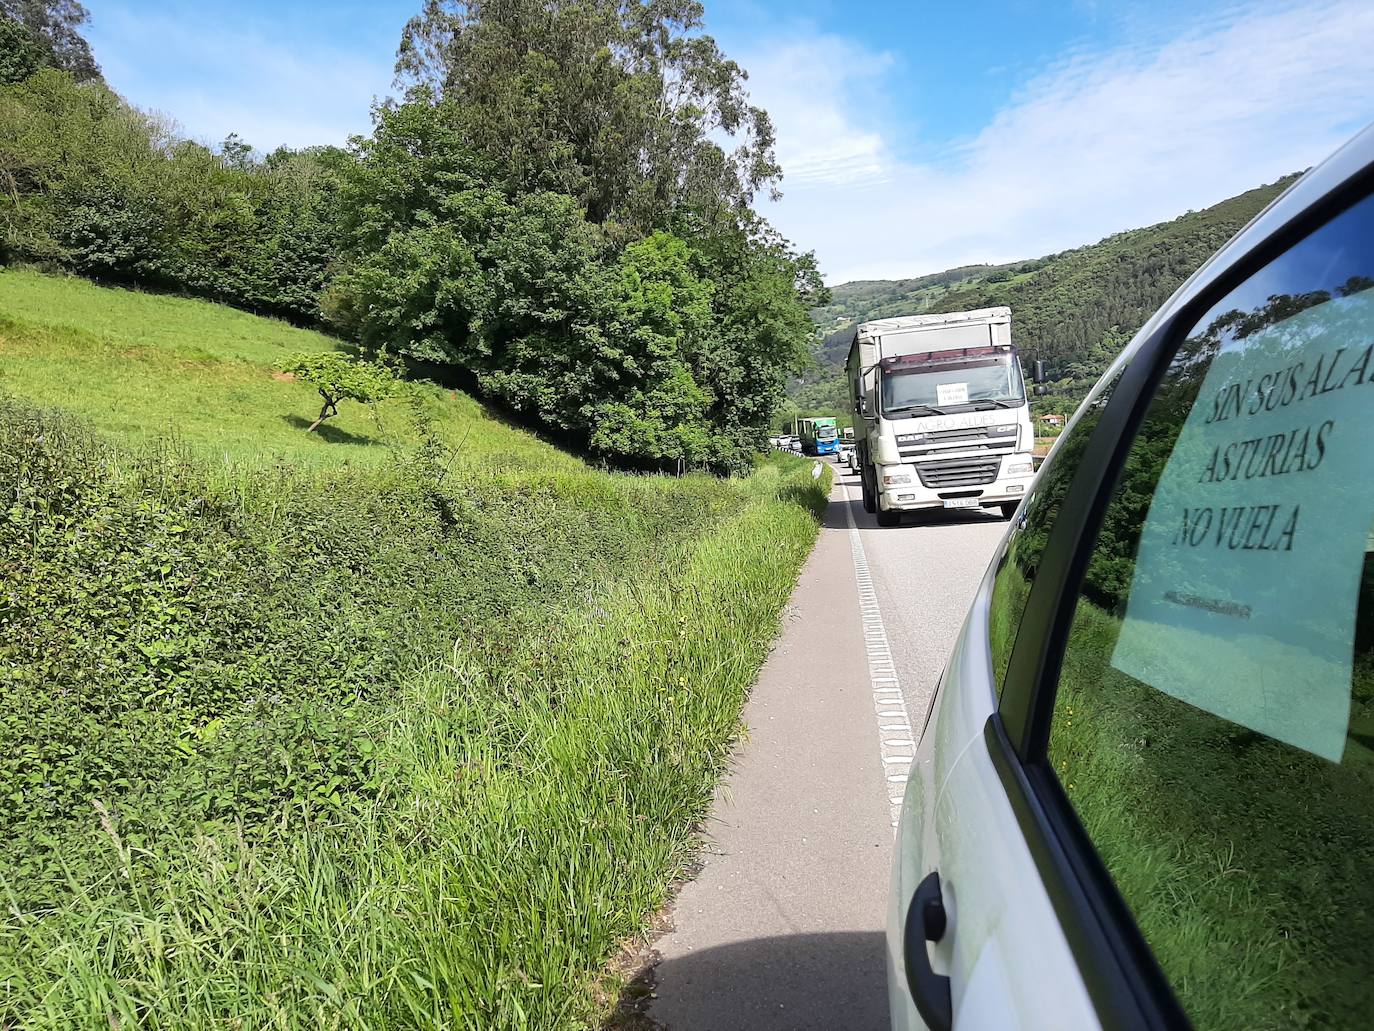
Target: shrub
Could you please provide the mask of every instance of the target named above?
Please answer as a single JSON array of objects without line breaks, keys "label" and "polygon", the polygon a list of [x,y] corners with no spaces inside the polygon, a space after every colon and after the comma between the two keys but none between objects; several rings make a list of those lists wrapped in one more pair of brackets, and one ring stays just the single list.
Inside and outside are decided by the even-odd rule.
[{"label": "shrub", "polygon": [[297,353],[283,360],[278,366],[280,370],[316,387],[324,402],[317,419],[307,427],[307,432],[314,432],[326,419],[338,415],[338,404],[345,400],[353,400],[370,405],[388,398],[397,391],[399,384],[393,372],[379,363],[351,357],[338,351],[313,353]]},{"label": "shrub", "polygon": [[369,726],[411,671],[456,647],[497,670],[509,664],[550,614],[634,570],[649,571],[682,542],[743,508],[750,498],[736,483],[698,478],[668,481],[593,473],[436,476],[432,464],[407,457],[378,472],[277,470],[252,482],[215,483],[191,456],[171,445],[139,452],[117,450],[59,415],[0,400],[0,686],[0,830],[14,846],[0,863],[0,877],[27,904],[61,893],[63,865],[82,866],[97,822],[93,801],[107,806],[136,846],[164,827],[227,820],[268,839],[371,798],[374,786]]}]

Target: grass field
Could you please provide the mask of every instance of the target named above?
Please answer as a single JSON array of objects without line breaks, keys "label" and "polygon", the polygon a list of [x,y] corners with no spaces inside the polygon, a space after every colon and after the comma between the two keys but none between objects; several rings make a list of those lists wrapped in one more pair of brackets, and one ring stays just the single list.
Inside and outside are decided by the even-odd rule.
[{"label": "grass field", "polygon": [[0,279],[0,492],[0,834],[0,1028],[554,1028],[595,1026],[616,990],[605,963],[658,905],[690,860],[694,835],[739,727],[739,713],[816,530],[828,480],[812,481],[809,462],[779,455],[740,479],[642,477],[599,472],[487,414],[472,399],[431,391],[423,422],[398,408],[376,429],[365,411],[340,415],[341,437],[308,436],[286,417],[313,415],[308,390],[270,374],[278,352],[338,346],[327,338],[210,305],[10,271]]},{"label": "grass field", "polygon": [[[413,416],[401,400],[385,402],[374,409],[349,402],[315,434],[303,432],[320,410],[320,396],[308,385],[289,381],[273,369],[277,362],[293,352],[337,350],[345,345],[333,337],[199,300],[101,287],[80,279],[46,275],[26,270],[0,270],[0,391],[79,414],[97,429],[132,440],[174,436],[208,457],[237,463],[249,458],[307,463],[379,465],[387,460],[389,445],[407,446],[417,442]],[[493,463],[500,468],[568,469],[581,465],[574,458],[505,423],[464,394],[424,386],[417,392],[439,438],[459,450],[459,463]]]}]

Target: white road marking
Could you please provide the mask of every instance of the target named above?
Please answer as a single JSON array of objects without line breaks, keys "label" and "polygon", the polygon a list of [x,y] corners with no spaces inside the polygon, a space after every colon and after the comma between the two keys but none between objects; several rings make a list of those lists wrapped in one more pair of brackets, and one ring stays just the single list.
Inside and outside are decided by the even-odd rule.
[{"label": "white road marking", "polygon": [[[870,680],[879,733],[881,760],[887,772],[886,780],[891,784],[902,784],[907,781],[914,743],[905,701],[896,672],[871,573],[868,566],[860,532],[853,517],[847,485],[841,481],[840,486],[846,503],[845,508],[870,674]],[[902,799],[889,797],[891,823],[895,833],[901,811]]]}]

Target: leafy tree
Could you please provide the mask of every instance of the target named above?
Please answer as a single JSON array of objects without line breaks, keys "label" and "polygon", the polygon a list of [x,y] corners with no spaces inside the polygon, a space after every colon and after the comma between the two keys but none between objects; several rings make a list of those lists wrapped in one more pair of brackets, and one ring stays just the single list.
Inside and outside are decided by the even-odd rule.
[{"label": "leafy tree", "polygon": [[337,260],[342,240],[342,208],[340,189],[345,170],[352,164],[348,153],[336,147],[314,147],[299,151],[281,148],[269,155],[253,173],[265,181],[265,190],[256,207],[256,231],[252,267],[244,288],[254,307],[313,324],[322,319],[321,299],[330,266]]},{"label": "leafy tree", "polygon": [[230,132],[220,145],[219,152],[221,160],[226,167],[240,171],[252,171],[256,164],[254,148],[237,134]]},{"label": "leafy tree", "polygon": [[44,66],[69,72],[79,82],[101,79],[99,68],[80,29],[89,19],[89,13],[78,0],[0,0],[0,85],[16,82]]},{"label": "leafy tree", "polygon": [[347,399],[370,405],[394,395],[398,387],[395,375],[387,368],[379,363],[353,358],[340,352],[298,353],[283,360],[278,366],[280,370],[316,387],[324,402],[317,418],[307,427],[307,432],[313,432],[327,419],[338,415],[338,404]]},{"label": "leafy tree", "polygon": [[324,307],[334,327],[359,340],[369,352],[428,364],[471,367],[481,351],[473,332],[489,306],[487,283],[473,248],[452,226],[429,224],[392,232],[377,250],[363,252],[331,283]]},{"label": "leafy tree", "polygon": [[[234,133],[215,149],[181,138],[167,122],[132,108],[100,82],[81,82],[55,65],[77,67],[79,55],[60,30],[81,24],[85,11],[68,3],[0,0],[29,19],[5,21],[18,43],[1,52],[14,82],[0,86],[0,260],[38,261],[107,280],[186,292],[306,322],[324,319],[370,354],[437,377],[457,377],[514,411],[610,462],[642,468],[742,469],[783,395],[784,378],[808,360],[806,306],[824,300],[813,255],[798,254],[748,208],[754,194],[778,181],[768,117],[746,101],[744,72],[701,32],[701,6],[693,0],[477,0],[464,4],[433,0],[407,28],[397,67],[411,85],[405,99],[376,105],[373,132],[341,149],[280,150],[262,157]],[[335,376],[340,358],[302,368],[301,376]],[[345,396],[325,390],[318,426]]]},{"label": "leafy tree", "polygon": [[695,467],[729,467],[735,458],[719,437],[721,428],[710,421],[713,388],[695,374],[699,358],[711,350],[717,332],[711,305],[713,285],[699,276],[692,253],[684,241],[668,233],[658,233],[627,247],[620,260],[612,285],[613,310],[598,353],[592,358],[608,389],[599,390],[600,400],[586,414],[592,449],[602,454],[643,465],[679,464]]},{"label": "leafy tree", "polygon": [[4,17],[0,17],[0,85],[6,85],[22,81],[44,66],[48,57],[43,47],[23,25]]},{"label": "leafy tree", "polygon": [[261,162],[232,135],[220,152],[178,138],[165,121],[132,109],[100,82],[79,83],[63,72],[45,67],[21,82],[0,88],[0,258],[46,262],[101,279],[180,290],[306,322],[320,319],[320,294],[340,238],[339,180],[349,156],[336,148],[277,152]]},{"label": "leafy tree", "polygon": [[218,300],[249,300],[249,281],[257,234],[257,208],[267,199],[266,179],[234,166],[228,158],[194,141],[177,141],[158,168],[158,198],[171,229],[166,264],[161,278],[170,284]]},{"label": "leafy tree", "polygon": [[697,356],[696,368],[699,381],[711,384],[715,395],[710,415],[740,451],[762,448],[765,430],[785,396],[786,378],[808,365],[814,332],[806,309],[828,299],[813,253],[799,254],[762,219],[751,217],[732,227],[697,236],[695,246],[704,267],[710,270],[715,283],[712,304],[719,329],[710,349]]},{"label": "leafy tree", "polygon": [[[709,212],[744,212],[758,189],[775,187],[781,173],[774,156],[774,133],[766,112],[748,103],[744,71],[701,32],[703,9],[695,0],[426,0],[422,12],[405,26],[396,67],[399,82],[424,86],[453,103],[468,140],[505,170],[511,190],[550,190],[576,197],[593,223],[618,222],[640,232],[661,226],[672,211],[687,207]],[[728,153],[717,141],[726,135],[739,141]]]},{"label": "leafy tree", "polygon": [[569,196],[541,192],[516,199],[496,222],[482,256],[491,293],[491,312],[480,328],[474,352],[483,389],[517,411],[531,416],[583,444],[587,440],[592,409],[608,395],[617,393],[637,375],[632,365],[636,347],[620,337],[612,324],[615,257],[598,228],[588,223],[579,205]]},{"label": "leafy tree", "polygon": [[469,238],[481,234],[489,206],[498,203],[507,195],[494,185],[500,177],[499,169],[480,156],[459,128],[460,118],[455,103],[439,99],[427,88],[417,88],[408,103],[379,105],[374,111],[374,133],[352,140],[352,159],[340,187],[343,232],[347,235],[351,252],[364,253],[381,248],[391,232],[443,221],[453,223]]},{"label": "leafy tree", "polygon": [[5,256],[57,261],[77,271],[121,279],[154,275],[159,264],[161,205],[154,198],[158,168],[171,137],[162,122],[133,110],[100,83],[79,84],[63,72],[45,67],[20,83],[0,89],[0,235],[0,250]]}]

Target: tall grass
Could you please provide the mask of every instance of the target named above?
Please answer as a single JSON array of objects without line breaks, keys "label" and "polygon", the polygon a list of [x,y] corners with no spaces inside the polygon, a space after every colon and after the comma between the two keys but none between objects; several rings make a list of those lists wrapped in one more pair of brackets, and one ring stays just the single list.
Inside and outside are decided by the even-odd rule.
[{"label": "tall grass", "polygon": [[340,346],[329,338],[196,301],[102,289],[82,282],[7,270],[0,273],[0,828],[0,1028],[565,1028],[595,1023],[610,997],[605,962],[659,904],[686,860],[739,724],[739,714],[826,501],[806,462],[778,457],[738,480],[628,476],[599,472],[493,417],[465,396],[423,387],[407,405],[344,411],[323,436],[298,428],[315,404],[308,388],[272,375],[277,353]]},{"label": "tall grass", "polygon": [[624,581],[522,641],[510,664],[485,665],[459,649],[409,675],[397,701],[379,720],[378,787],[373,804],[342,819],[309,823],[279,849],[258,849],[230,824],[171,835],[134,854],[109,816],[97,813],[104,850],[98,874],[49,911],[10,912],[0,933],[0,1014],[26,1028],[95,1026],[332,1028],[385,1027],[549,1028],[582,1026],[598,1014],[603,962],[664,899],[667,884],[688,861],[694,823],[704,814],[737,728],[742,702],[776,628],[777,615],[816,532],[814,511],[777,498],[790,482],[771,470],[751,504],[715,532],[686,545],[652,577]]}]

